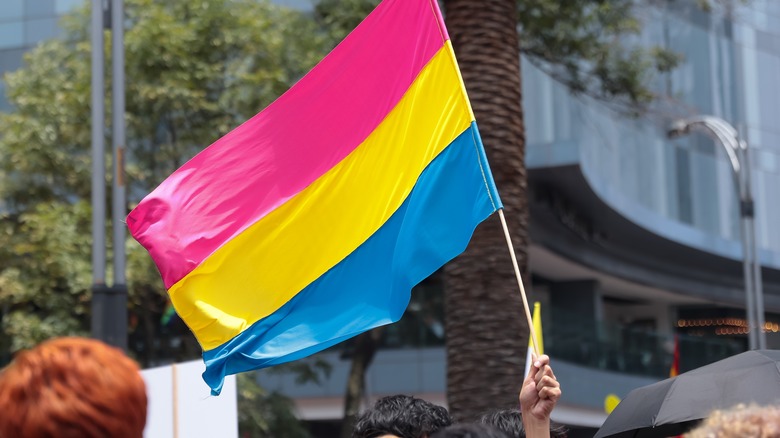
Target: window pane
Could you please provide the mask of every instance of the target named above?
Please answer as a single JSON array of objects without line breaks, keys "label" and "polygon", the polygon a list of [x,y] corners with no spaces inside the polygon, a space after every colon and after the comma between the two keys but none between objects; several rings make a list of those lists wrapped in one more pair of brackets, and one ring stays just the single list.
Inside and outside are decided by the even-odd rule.
[{"label": "window pane", "polygon": [[46,18],[44,19],[30,20],[26,22],[25,35],[25,44],[32,46],[42,41],[58,37],[60,32],[56,18]]},{"label": "window pane", "polygon": [[32,18],[51,17],[55,15],[55,0],[25,0],[24,4],[25,8],[24,10],[25,18]]},{"label": "window pane", "polygon": [[84,0],[56,0],[56,11],[57,15],[62,15],[71,11],[82,5],[84,2]]},{"label": "window pane", "polygon": [[0,21],[17,20],[21,19],[23,14],[23,0],[2,0],[2,7],[0,7]]},{"label": "window pane", "polygon": [[9,22],[7,23],[0,23],[0,49],[14,48],[22,46],[24,42],[23,35],[23,24],[20,22]]}]

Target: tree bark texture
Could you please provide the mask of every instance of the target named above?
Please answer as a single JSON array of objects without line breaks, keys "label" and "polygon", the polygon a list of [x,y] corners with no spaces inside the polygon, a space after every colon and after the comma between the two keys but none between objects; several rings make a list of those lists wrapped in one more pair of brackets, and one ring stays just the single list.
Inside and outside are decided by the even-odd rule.
[{"label": "tree bark texture", "polygon": [[[457,420],[468,421],[491,409],[517,406],[528,340],[528,331],[520,294],[498,215],[494,214],[477,229],[466,252],[445,267],[448,403],[452,414]],[[502,201],[521,269],[525,276],[528,257],[528,223],[527,181],[524,159],[524,129],[521,102],[521,82],[515,0],[444,0],[445,19]]]}]

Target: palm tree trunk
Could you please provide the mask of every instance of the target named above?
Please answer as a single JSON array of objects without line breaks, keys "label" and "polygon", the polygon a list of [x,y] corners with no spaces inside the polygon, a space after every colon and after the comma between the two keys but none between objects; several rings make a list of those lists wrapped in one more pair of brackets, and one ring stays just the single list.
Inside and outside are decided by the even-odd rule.
[{"label": "palm tree trunk", "polygon": [[[448,402],[452,415],[459,420],[469,420],[490,409],[518,406],[517,396],[521,385],[528,334],[522,303],[502,230],[496,214],[478,228],[467,251],[445,267]],[[524,159],[524,131],[521,95],[519,52],[515,0],[444,0],[446,22],[504,206],[521,269],[525,273],[527,264],[528,224],[527,180]]]}]

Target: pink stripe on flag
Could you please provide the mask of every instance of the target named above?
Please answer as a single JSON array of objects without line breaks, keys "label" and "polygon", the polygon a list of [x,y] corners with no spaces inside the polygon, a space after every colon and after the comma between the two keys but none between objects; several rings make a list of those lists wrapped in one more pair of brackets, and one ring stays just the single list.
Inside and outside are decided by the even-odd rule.
[{"label": "pink stripe on flag", "polygon": [[438,0],[428,0],[432,10],[437,19],[442,37],[445,41],[450,39],[441,11],[438,5]]},{"label": "pink stripe on flag", "polygon": [[175,172],[139,204],[128,216],[127,223],[133,237],[146,247],[159,268],[166,288],[180,280],[223,244],[306,187],[353,151],[375,128],[397,103],[423,67],[444,44],[437,11],[428,0],[385,0],[348,37],[292,88],[264,110],[214,143]]}]

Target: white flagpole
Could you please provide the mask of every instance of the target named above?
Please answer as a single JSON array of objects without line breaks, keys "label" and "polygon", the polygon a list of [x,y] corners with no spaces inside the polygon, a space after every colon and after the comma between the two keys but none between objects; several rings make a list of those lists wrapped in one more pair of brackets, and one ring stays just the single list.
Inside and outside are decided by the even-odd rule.
[{"label": "white flagpole", "polygon": [[534,353],[537,357],[539,354],[539,349],[536,335],[530,311],[526,294],[523,283],[522,278],[509,232],[506,220],[502,209],[499,209],[498,211],[504,232],[517,280],[520,290],[524,309],[527,320],[531,338],[533,342]]}]

